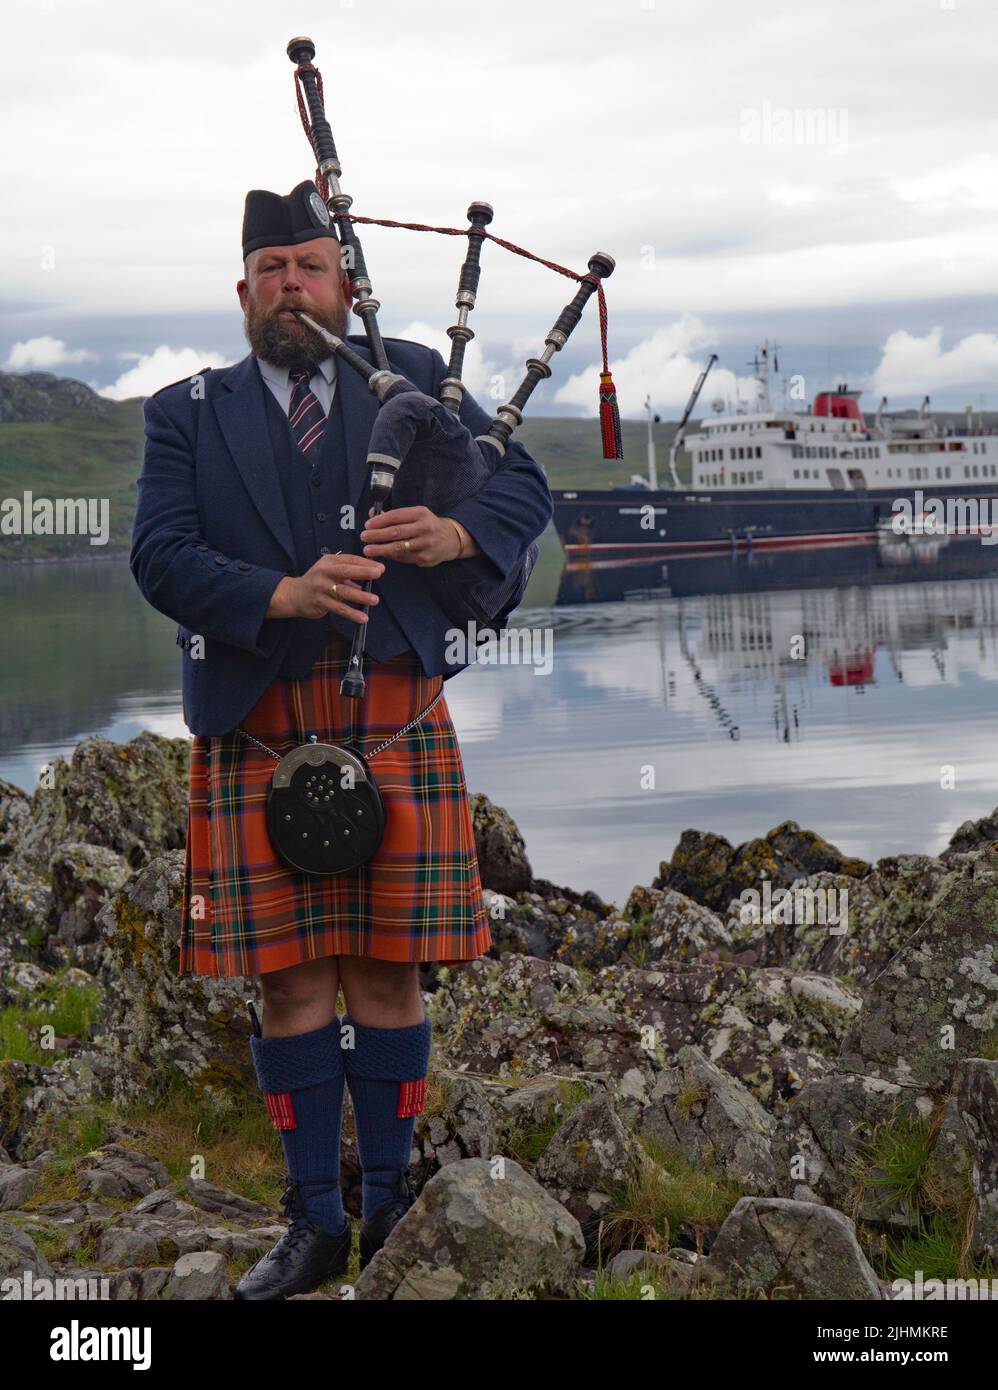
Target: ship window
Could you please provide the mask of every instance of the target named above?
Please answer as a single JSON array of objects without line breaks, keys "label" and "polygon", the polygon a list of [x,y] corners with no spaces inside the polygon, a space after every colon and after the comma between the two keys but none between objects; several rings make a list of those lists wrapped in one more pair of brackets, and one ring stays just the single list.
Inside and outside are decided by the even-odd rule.
[{"label": "ship window", "polygon": [[800,476],[800,469],[794,469],[793,474],[794,478],[799,480]]},{"label": "ship window", "polygon": [[756,470],[756,481],[763,481],[763,470]]},{"label": "ship window", "polygon": [[973,477],[978,477],[978,466],[975,464],[972,471],[973,473]]}]

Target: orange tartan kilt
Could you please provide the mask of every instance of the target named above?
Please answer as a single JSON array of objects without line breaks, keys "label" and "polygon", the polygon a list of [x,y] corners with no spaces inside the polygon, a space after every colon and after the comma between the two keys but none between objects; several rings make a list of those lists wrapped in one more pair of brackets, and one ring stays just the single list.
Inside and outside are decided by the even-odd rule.
[{"label": "orange tartan kilt", "polygon": [[[386,807],[386,830],[376,855],[363,866],[340,875],[314,878],[291,869],[274,852],[266,827],[267,798],[276,761],[235,732],[220,737],[195,736],[192,744],[183,923],[180,947],[180,972],[215,976],[258,975],[329,955],[357,955],[391,961],[456,963],[476,958],[492,948],[492,936],[482,894],[470,808],[458,742],[444,697],[413,731],[370,760]],[[348,664],[349,644],[335,633],[308,678],[275,680],[241,725],[282,756],[315,733],[320,741],[341,742],[365,754],[415,716],[441,688],[442,676],[426,677],[414,652],[366,666],[364,699],[355,702],[339,695],[339,681]]]}]

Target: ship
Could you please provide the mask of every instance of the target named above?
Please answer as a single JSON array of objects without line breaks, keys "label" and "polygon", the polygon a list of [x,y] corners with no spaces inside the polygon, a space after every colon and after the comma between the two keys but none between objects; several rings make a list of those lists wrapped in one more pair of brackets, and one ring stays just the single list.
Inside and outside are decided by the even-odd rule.
[{"label": "ship", "polygon": [[[770,397],[770,362],[779,370],[775,347],[766,342],[752,360],[758,396],[751,406],[729,411],[723,399],[713,401],[713,412],[687,433],[692,413],[717,354],[712,354],[696,382],[669,451],[670,486],[658,486],[650,400],[645,403],[648,416],[648,474],[607,489],[553,489],[554,522],[569,564],[600,565],[771,549],[833,547],[864,542],[883,547],[887,531],[903,534],[899,517],[922,517],[927,496],[943,505],[962,503],[960,534],[977,534],[976,517],[989,517],[993,499],[998,499],[998,437],[969,419],[962,433],[944,429],[930,413],[928,396],[919,409],[886,414],[886,399],[868,419],[860,406],[861,392],[843,383],[817,391],[808,410],[774,409]],[[689,458],[690,484],[680,484],[675,461],[683,446]],[[917,544],[921,537],[908,524],[907,544]]]}]

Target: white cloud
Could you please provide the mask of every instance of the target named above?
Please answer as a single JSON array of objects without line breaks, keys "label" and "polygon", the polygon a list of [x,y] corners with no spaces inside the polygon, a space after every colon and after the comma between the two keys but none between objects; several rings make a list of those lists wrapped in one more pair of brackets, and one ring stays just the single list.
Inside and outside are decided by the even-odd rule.
[{"label": "white cloud", "polygon": [[937,168],[926,174],[909,180],[896,180],[893,184],[894,190],[902,201],[921,205],[929,211],[947,211],[960,206],[982,209],[998,209],[998,157],[988,153],[980,153],[957,164]]},{"label": "white cloud", "polygon": [[[317,62],[326,71],[332,123],[355,213],[460,226],[468,197],[487,197],[497,209],[492,232],[578,269],[597,246],[615,254],[619,268],[608,290],[612,312],[641,313],[650,326],[684,306],[702,313],[994,293],[997,283],[998,189],[993,141],[994,12],[979,0],[925,10],[924,23],[910,23],[910,0],[846,0],[845,6],[637,5],[613,6],[613,43],[594,48],[587,37],[607,16],[599,0],[509,0],[498,28],[484,7],[434,0],[432,27],[418,6],[382,0],[377,3],[316,7]],[[109,313],[233,309],[243,195],[252,186],[287,190],[314,165],[294,114],[285,12],[260,0],[243,0],[238,34],[227,7],[180,0],[169,8],[151,6],[138,27],[125,0],[60,4],[7,6],[5,38],[12,55],[42,44],[54,100],[40,104],[29,74],[10,62],[0,89],[2,120],[19,135],[4,148],[10,211],[0,229],[6,292],[62,312]],[[461,241],[365,226],[363,236],[377,296],[398,323],[450,313]],[[767,105],[848,113],[848,166],[825,145],[745,144],[739,112]],[[485,248],[482,318],[501,302],[506,338],[548,302],[548,290],[521,265],[508,274]],[[449,81],[461,69],[471,91],[495,97],[487,119],[457,122],[439,139]],[[49,174],[72,120],[87,125],[87,157],[62,163],[61,202],[50,197]],[[379,101],[364,102],[366,76],[342,61],[344,53],[378,52]],[[241,158],[220,161],[215,137],[237,113]],[[121,169],[147,167],[152,156],[157,171],[139,199]],[[659,276],[641,271],[639,247],[654,245]],[[920,211],[946,200],[926,242]],[[799,60],[807,52],[821,53],[820,73]],[[57,209],[74,207],[72,231]],[[864,197],[844,195],[845,177]],[[544,109],[542,140],[533,112]]]},{"label": "white cloud", "polygon": [[827,191],[817,187],[799,184],[780,184],[770,187],[767,191],[767,196],[774,205],[781,207],[794,207],[816,203],[824,197],[829,196]]},{"label": "white cloud", "polygon": [[162,344],[149,354],[121,354],[125,357],[137,358],[136,364],[121,374],[115,382],[101,390],[100,394],[111,399],[118,400],[150,395],[171,382],[194,375],[203,366],[218,367],[229,365],[226,359],[216,352],[205,352],[192,348],[175,349]]},{"label": "white cloud", "polygon": [[942,348],[942,326],[936,326],[922,338],[901,330],[890,335],[883,347],[881,360],[874,374],[873,387],[878,395],[910,396],[979,383],[992,384],[998,374],[998,335],[983,333],[969,335],[947,351]]},{"label": "white cloud", "polygon": [[[477,397],[483,393],[498,370],[497,364],[484,357],[478,340],[473,339],[466,346],[462,376],[462,380],[470,394]],[[446,364],[449,360],[452,342],[445,331],[420,320],[413,320],[393,336],[416,341],[439,351]]]},{"label": "white cloud", "polygon": [[[707,357],[711,339],[702,321],[694,315],[684,314],[681,318],[638,343],[625,357],[610,360],[621,415],[631,417],[642,415],[646,396],[650,396],[654,409],[684,406]],[[555,404],[579,406],[587,415],[596,412],[600,365],[595,363],[587,369],[570,377],[556,393]],[[715,366],[705,386],[700,405],[720,397],[733,407],[738,399],[749,402],[755,398],[756,388],[752,378],[738,378],[731,370]]]},{"label": "white cloud", "polygon": [[68,350],[64,341],[50,336],[40,336],[24,341],[18,341],[11,347],[5,366],[13,370],[33,369],[46,370],[59,366],[93,360],[94,354],[84,349]]}]

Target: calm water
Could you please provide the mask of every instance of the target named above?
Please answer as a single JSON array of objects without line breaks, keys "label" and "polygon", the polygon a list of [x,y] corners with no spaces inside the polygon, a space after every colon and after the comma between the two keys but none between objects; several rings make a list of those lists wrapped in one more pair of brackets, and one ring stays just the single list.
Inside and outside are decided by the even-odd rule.
[{"label": "calm water", "polygon": [[[789,817],[824,834],[844,850],[870,858],[897,851],[939,851],[960,821],[992,811],[998,797],[998,555],[973,540],[954,540],[938,552],[896,555],[863,545],[830,554],[711,560],[562,572],[560,548],[550,535],[518,620],[553,645],[550,673],[522,664],[471,668],[447,684],[447,700],[461,740],[469,785],[508,809],[521,829],[536,874],[622,903],[633,884],[650,882],[686,827],[714,830],[737,843]],[[31,790],[42,765],[93,732],[124,742],[143,729],[183,736],[175,624],[147,607],[122,560],[0,569],[5,641],[0,687],[0,776]],[[807,657],[792,659],[793,639],[803,637]],[[943,768],[952,767],[955,787],[941,787]]]}]

